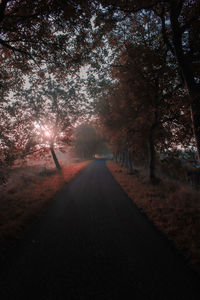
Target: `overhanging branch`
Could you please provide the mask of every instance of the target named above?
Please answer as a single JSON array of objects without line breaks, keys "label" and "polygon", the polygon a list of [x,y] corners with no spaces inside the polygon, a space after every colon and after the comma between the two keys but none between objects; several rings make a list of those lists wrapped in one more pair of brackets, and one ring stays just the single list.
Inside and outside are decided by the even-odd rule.
[{"label": "overhanging branch", "polygon": [[[12,50],[15,54],[17,52],[22,54],[30,58],[31,59],[38,65],[37,61],[35,59],[32,54],[27,51],[19,48],[18,48],[14,46],[9,45],[7,42],[1,39],[0,40],[0,44],[8,49]],[[35,56],[39,57],[38,55]]]},{"label": "overhanging branch", "polygon": [[18,52],[26,55],[32,58],[32,57],[30,53],[22,49],[18,48],[14,46],[9,45],[7,42],[1,39],[0,40],[0,44],[9,49],[13,51],[14,52]]},{"label": "overhanging branch", "polygon": [[138,6],[133,7],[135,8],[129,9],[128,9],[121,7],[120,8],[122,11],[128,13],[128,12],[130,13],[134,13],[139,11],[143,9],[150,10],[152,9],[159,4],[164,3],[169,3],[169,0],[157,0],[153,2],[154,3]]}]

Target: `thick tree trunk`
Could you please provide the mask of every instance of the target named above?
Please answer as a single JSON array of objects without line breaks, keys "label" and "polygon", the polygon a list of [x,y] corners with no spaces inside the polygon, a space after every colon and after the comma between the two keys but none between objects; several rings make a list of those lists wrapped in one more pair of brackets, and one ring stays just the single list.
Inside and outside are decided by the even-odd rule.
[{"label": "thick tree trunk", "polygon": [[61,167],[55,153],[53,146],[51,146],[50,149],[53,159],[57,169],[60,170],[61,170]]},{"label": "thick tree trunk", "polygon": [[170,18],[172,31],[173,35],[172,34],[173,40],[173,44],[176,57],[180,70],[181,70],[185,85],[185,87],[189,95],[191,100],[191,104],[190,106],[192,125],[194,137],[195,139],[198,158],[200,164],[200,93],[199,88],[195,81],[191,63],[186,57],[183,50],[182,37],[182,33],[180,25],[178,19],[179,15],[174,4],[171,0],[171,5]]}]

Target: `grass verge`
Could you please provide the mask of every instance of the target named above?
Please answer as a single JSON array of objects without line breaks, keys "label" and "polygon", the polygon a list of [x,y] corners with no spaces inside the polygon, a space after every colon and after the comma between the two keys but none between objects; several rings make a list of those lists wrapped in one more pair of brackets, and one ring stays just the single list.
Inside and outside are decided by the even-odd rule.
[{"label": "grass verge", "polygon": [[150,220],[155,224],[157,228],[163,232],[174,245],[184,256],[189,265],[200,274],[200,197],[199,193],[194,191],[189,187],[181,185],[179,183],[171,181],[163,181],[158,185],[153,185],[149,182],[148,178],[138,172],[132,175],[127,174],[127,170],[123,168],[111,161],[107,161],[107,165],[112,174],[117,181],[128,195],[138,207],[141,211],[145,213]]},{"label": "grass verge", "polygon": [[26,226],[32,222],[37,215],[41,213],[54,198],[56,194],[60,189],[80,172],[84,168],[92,161],[84,161],[80,162],[70,163],[63,167],[62,171],[50,170],[45,170],[37,174],[27,175],[26,172],[20,175],[15,184],[10,184],[2,190],[0,197],[0,243],[5,246],[11,239],[16,238],[22,233]]}]

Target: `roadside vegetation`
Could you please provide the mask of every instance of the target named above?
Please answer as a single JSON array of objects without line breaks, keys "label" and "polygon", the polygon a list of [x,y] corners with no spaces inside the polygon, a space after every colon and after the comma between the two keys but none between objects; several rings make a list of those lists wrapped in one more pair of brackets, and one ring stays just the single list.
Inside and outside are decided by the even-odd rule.
[{"label": "roadside vegetation", "polygon": [[21,159],[15,160],[11,166],[7,166],[4,173],[6,181],[0,180],[0,244],[5,246],[11,241],[18,237],[25,230],[28,225],[32,223],[37,216],[40,215],[55,198],[57,193],[73,178],[92,161],[96,153],[101,154],[106,151],[108,151],[101,136],[96,131],[92,124],[86,123],[82,123],[72,131],[70,145],[66,146],[60,151],[57,150],[53,152],[59,165],[59,169],[52,157],[52,149],[47,147],[44,153],[33,153]]},{"label": "roadside vegetation", "polygon": [[188,185],[184,185],[177,181],[164,179],[158,184],[154,185],[150,182],[147,174],[145,175],[144,171],[140,169],[135,170],[132,174],[128,174],[127,169],[112,161],[108,161],[107,165],[112,174],[117,181],[128,195],[138,207],[155,225],[160,231],[162,231],[173,244],[184,256],[188,264],[200,274],[200,237],[199,233],[200,227],[200,204],[199,200],[200,196],[200,192],[193,189]]},{"label": "roadside vegetation", "polygon": [[35,166],[16,169],[10,175],[11,177],[8,183],[3,188],[1,185],[0,196],[0,243],[5,246],[11,240],[18,237],[31,222],[40,214],[41,214],[54,199],[58,191],[59,191],[73,178],[92,161],[90,160],[80,161],[78,161],[69,163],[63,166],[61,172],[54,168],[52,169],[48,169]]}]

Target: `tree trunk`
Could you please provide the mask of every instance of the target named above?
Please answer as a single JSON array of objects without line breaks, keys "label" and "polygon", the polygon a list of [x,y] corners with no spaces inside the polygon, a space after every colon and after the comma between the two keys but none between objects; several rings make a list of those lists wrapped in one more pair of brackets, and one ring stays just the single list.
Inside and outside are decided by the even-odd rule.
[{"label": "tree trunk", "polygon": [[114,154],[113,158],[114,162],[117,162],[117,152],[114,152]]},{"label": "tree trunk", "polygon": [[124,153],[125,158],[124,165],[124,166],[127,170],[128,172],[129,168],[129,159],[128,154],[129,156],[128,151],[129,150],[125,150]]},{"label": "tree trunk", "polygon": [[61,170],[61,167],[55,153],[54,148],[52,145],[50,148],[53,159],[57,169],[60,170]]},{"label": "tree trunk", "polygon": [[197,151],[198,161],[200,164],[200,96],[198,96],[194,98],[196,99],[191,99],[193,100],[191,106],[190,106],[192,122],[193,131],[195,139]]},{"label": "tree trunk", "polygon": [[120,151],[117,151],[117,163],[120,164],[121,159],[121,155]]},{"label": "tree trunk", "polygon": [[117,153],[115,152],[113,152],[113,161],[116,162],[117,162]]},{"label": "tree trunk", "polygon": [[190,110],[192,123],[193,133],[195,139],[198,158],[200,164],[200,93],[199,88],[195,81],[191,63],[186,57],[183,50],[182,37],[182,33],[180,25],[178,21],[178,16],[176,11],[176,7],[174,6],[172,0],[171,5],[170,17],[172,32],[173,44],[176,58],[184,80],[185,87],[191,100]]},{"label": "tree trunk", "polygon": [[118,163],[118,152],[116,150],[115,155],[115,162]]},{"label": "tree trunk", "polygon": [[129,170],[129,174],[133,174],[134,173],[132,161],[131,153],[128,151],[128,158]]},{"label": "tree trunk", "polygon": [[121,160],[121,154],[119,150],[118,152],[118,156],[117,163],[120,164]]},{"label": "tree trunk", "polygon": [[122,154],[121,167],[124,167],[125,157],[125,152],[123,150],[122,152],[121,156]]},{"label": "tree trunk", "polygon": [[114,160],[117,164],[118,162],[118,152],[116,150],[115,155],[115,160]]},{"label": "tree trunk", "polygon": [[149,139],[149,176],[151,181],[154,182],[156,178],[155,173],[156,156],[154,142],[152,135],[153,134],[150,134]]}]

